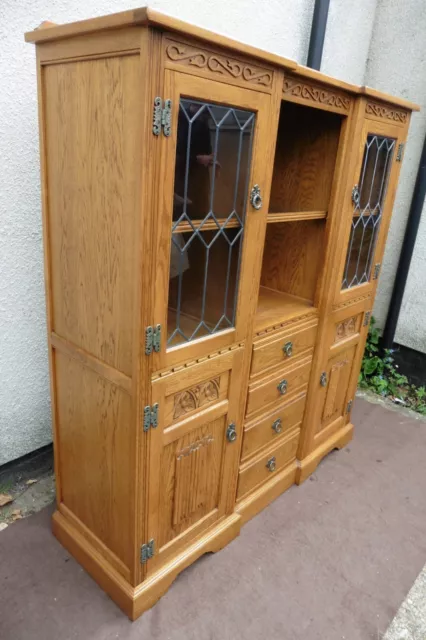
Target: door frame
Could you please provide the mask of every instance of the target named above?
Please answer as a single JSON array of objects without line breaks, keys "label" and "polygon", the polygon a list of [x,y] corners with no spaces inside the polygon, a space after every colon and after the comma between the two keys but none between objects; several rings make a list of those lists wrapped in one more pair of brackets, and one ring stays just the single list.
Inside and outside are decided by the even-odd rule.
[{"label": "door frame", "polygon": [[257,293],[254,286],[260,269],[259,236],[262,237],[266,223],[267,205],[265,201],[261,210],[256,210],[249,204],[248,193],[240,265],[235,327],[220,332],[216,335],[203,337],[167,350],[167,312],[169,281],[171,230],[179,100],[181,96],[189,96],[197,99],[253,111],[256,115],[248,189],[255,183],[259,184],[262,192],[270,192],[265,183],[266,159],[270,145],[270,117],[271,95],[199,77],[175,70],[164,69],[163,95],[172,100],[172,129],[170,137],[160,136],[158,153],[161,179],[156,187],[157,195],[158,216],[153,212],[155,218],[154,229],[155,257],[152,284],[155,290],[153,297],[153,322],[162,326],[161,350],[152,354],[152,370],[157,371],[191,359],[198,358],[244,340],[251,326],[256,307]]},{"label": "door frame", "polygon": [[[378,278],[373,279],[373,265],[381,262],[383,255],[398,183],[399,174],[402,162],[396,161],[398,146],[405,141],[408,125],[403,126],[364,117],[360,138],[359,148],[357,154],[357,160],[350,184],[348,184],[344,198],[344,221],[340,237],[344,240],[341,244],[342,247],[336,272],[338,276],[335,283],[334,306],[339,306],[354,298],[367,298],[374,294],[378,283]],[[383,209],[382,217],[374,251],[371,260],[372,267],[369,281],[360,285],[347,289],[341,289],[342,278],[345,266],[353,216],[352,191],[353,185],[358,184],[361,171],[366,139],[369,134],[379,135],[395,139],[395,146]]]}]

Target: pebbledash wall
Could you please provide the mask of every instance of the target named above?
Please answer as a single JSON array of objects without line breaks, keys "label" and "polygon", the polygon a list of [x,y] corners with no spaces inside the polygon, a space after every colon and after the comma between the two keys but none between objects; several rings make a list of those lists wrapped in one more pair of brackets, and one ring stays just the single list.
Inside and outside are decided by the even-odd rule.
[{"label": "pebbledash wall", "polygon": [[[143,0],[25,0],[1,0],[0,12],[0,278],[0,465],[51,442],[51,428],[43,278],[35,54],[34,47],[24,43],[23,34],[45,20],[61,23],[78,20],[141,6]],[[374,314],[382,326],[385,320],[426,127],[426,77],[424,73],[426,52],[426,8],[423,0],[359,0],[355,3],[347,0],[331,0],[322,67],[323,72],[357,84],[365,84],[417,102],[422,106],[421,114],[414,114],[405,156]],[[264,0],[151,0],[151,6],[185,20],[298,61],[306,63],[314,0]],[[424,216],[420,229],[405,295],[396,338],[398,343],[426,353],[426,286],[426,220]]]}]

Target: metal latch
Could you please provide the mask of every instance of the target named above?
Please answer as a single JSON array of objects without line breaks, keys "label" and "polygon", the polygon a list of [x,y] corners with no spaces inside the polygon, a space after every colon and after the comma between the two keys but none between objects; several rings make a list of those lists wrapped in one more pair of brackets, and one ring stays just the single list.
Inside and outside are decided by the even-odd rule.
[{"label": "metal latch", "polygon": [[161,343],[161,326],[162,325],[158,324],[154,327],[150,326],[146,327],[145,334],[145,355],[151,355],[153,351],[158,352],[160,351]]},{"label": "metal latch", "polygon": [[169,99],[164,100],[164,107],[161,97],[157,97],[154,99],[153,116],[153,125],[152,130],[154,135],[159,136],[162,129],[164,136],[169,137],[171,134],[171,117],[172,101]]},{"label": "metal latch", "polygon": [[149,427],[156,428],[158,425],[158,412],[159,406],[156,402],[151,408],[149,405],[144,407],[143,429],[145,433],[151,428]]},{"label": "metal latch", "polygon": [[155,552],[155,548],[154,539],[150,539],[148,543],[143,544],[141,547],[140,556],[140,560],[141,564],[145,564],[147,561],[153,557]]},{"label": "metal latch", "polygon": [[347,405],[346,412],[346,413],[350,413],[352,408],[353,402],[352,398],[348,403]]}]

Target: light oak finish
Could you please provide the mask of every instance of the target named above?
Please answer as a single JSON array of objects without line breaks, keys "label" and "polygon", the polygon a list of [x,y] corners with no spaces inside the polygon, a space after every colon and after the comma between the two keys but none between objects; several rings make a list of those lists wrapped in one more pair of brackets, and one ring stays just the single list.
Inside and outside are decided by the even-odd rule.
[{"label": "light oak finish", "polygon": [[[341,286],[353,213],[352,188],[358,181],[368,133],[394,138],[396,147],[406,141],[413,103],[331,78],[273,54],[234,41],[145,7],[67,25],[45,24],[25,37],[36,44],[39,112],[44,259],[57,502],[52,531],[132,620],[161,598],[180,571],[206,552],[217,551],[237,536],[242,525],[293,484],[305,480],[330,450],[343,447],[354,435],[350,415],[377,285],[376,279],[342,291]],[[255,114],[252,145],[236,184],[235,123],[222,128],[220,165],[214,164],[215,126],[199,120],[200,147],[191,147],[189,158],[196,168],[195,201],[187,202],[175,188],[178,140],[180,98],[227,106]],[[200,226],[210,254],[206,271],[205,248],[200,241],[188,249],[184,277],[191,280],[183,289],[169,268],[177,269],[171,238],[173,221],[180,215],[177,204],[194,209],[192,224]],[[235,206],[244,221],[240,259],[228,262],[228,244],[214,241],[222,232],[199,204],[219,184],[210,205],[221,226]],[[401,164],[394,155],[372,264],[382,260]],[[154,98],[171,101],[170,135],[152,133]],[[178,335],[167,346],[167,336],[178,320],[185,333],[194,332],[204,311],[204,323],[196,339],[185,341]],[[146,327],[161,325],[160,348],[146,355]],[[183,218],[173,233],[181,250],[194,228]],[[222,310],[232,317],[222,330],[214,331]],[[241,223],[233,217],[225,228],[235,238]],[[260,187],[261,208],[251,198],[253,185]],[[234,316],[229,300],[236,300]]]}]

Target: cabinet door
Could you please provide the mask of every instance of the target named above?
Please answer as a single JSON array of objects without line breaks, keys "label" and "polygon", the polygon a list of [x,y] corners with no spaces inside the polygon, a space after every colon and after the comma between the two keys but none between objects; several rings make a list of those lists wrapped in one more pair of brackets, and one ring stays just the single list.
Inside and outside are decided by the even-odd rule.
[{"label": "cabinet door", "polygon": [[[258,91],[249,90],[166,69],[164,95],[172,101],[171,136],[161,136],[161,163],[158,219],[155,223],[157,235],[157,254],[154,279],[155,295],[153,323],[162,325],[162,345],[159,353],[154,354],[154,370],[217,350],[245,338],[257,303],[254,287],[260,268],[261,243],[266,217],[267,202],[261,201],[264,190],[265,155],[272,134],[268,125],[271,96]],[[259,184],[260,197],[250,200],[254,184]]]},{"label": "cabinet door", "polygon": [[158,424],[149,430],[150,445],[149,470],[148,521],[147,526],[148,538],[155,541],[155,554],[148,564],[148,573],[157,569],[232,511],[235,499],[241,432],[239,374],[241,369],[243,350],[239,348],[158,379],[152,383],[152,394],[153,406],[158,405]]},{"label": "cabinet door", "polygon": [[354,178],[354,184],[352,192],[352,219],[346,237],[345,250],[340,269],[342,276],[338,286],[340,291],[338,296],[341,300],[362,294],[368,295],[375,287],[380,269],[380,263],[384,247],[397,185],[400,165],[398,153],[398,148],[405,134],[405,129],[394,125],[388,125],[375,121],[366,121],[362,132],[360,154]]}]

